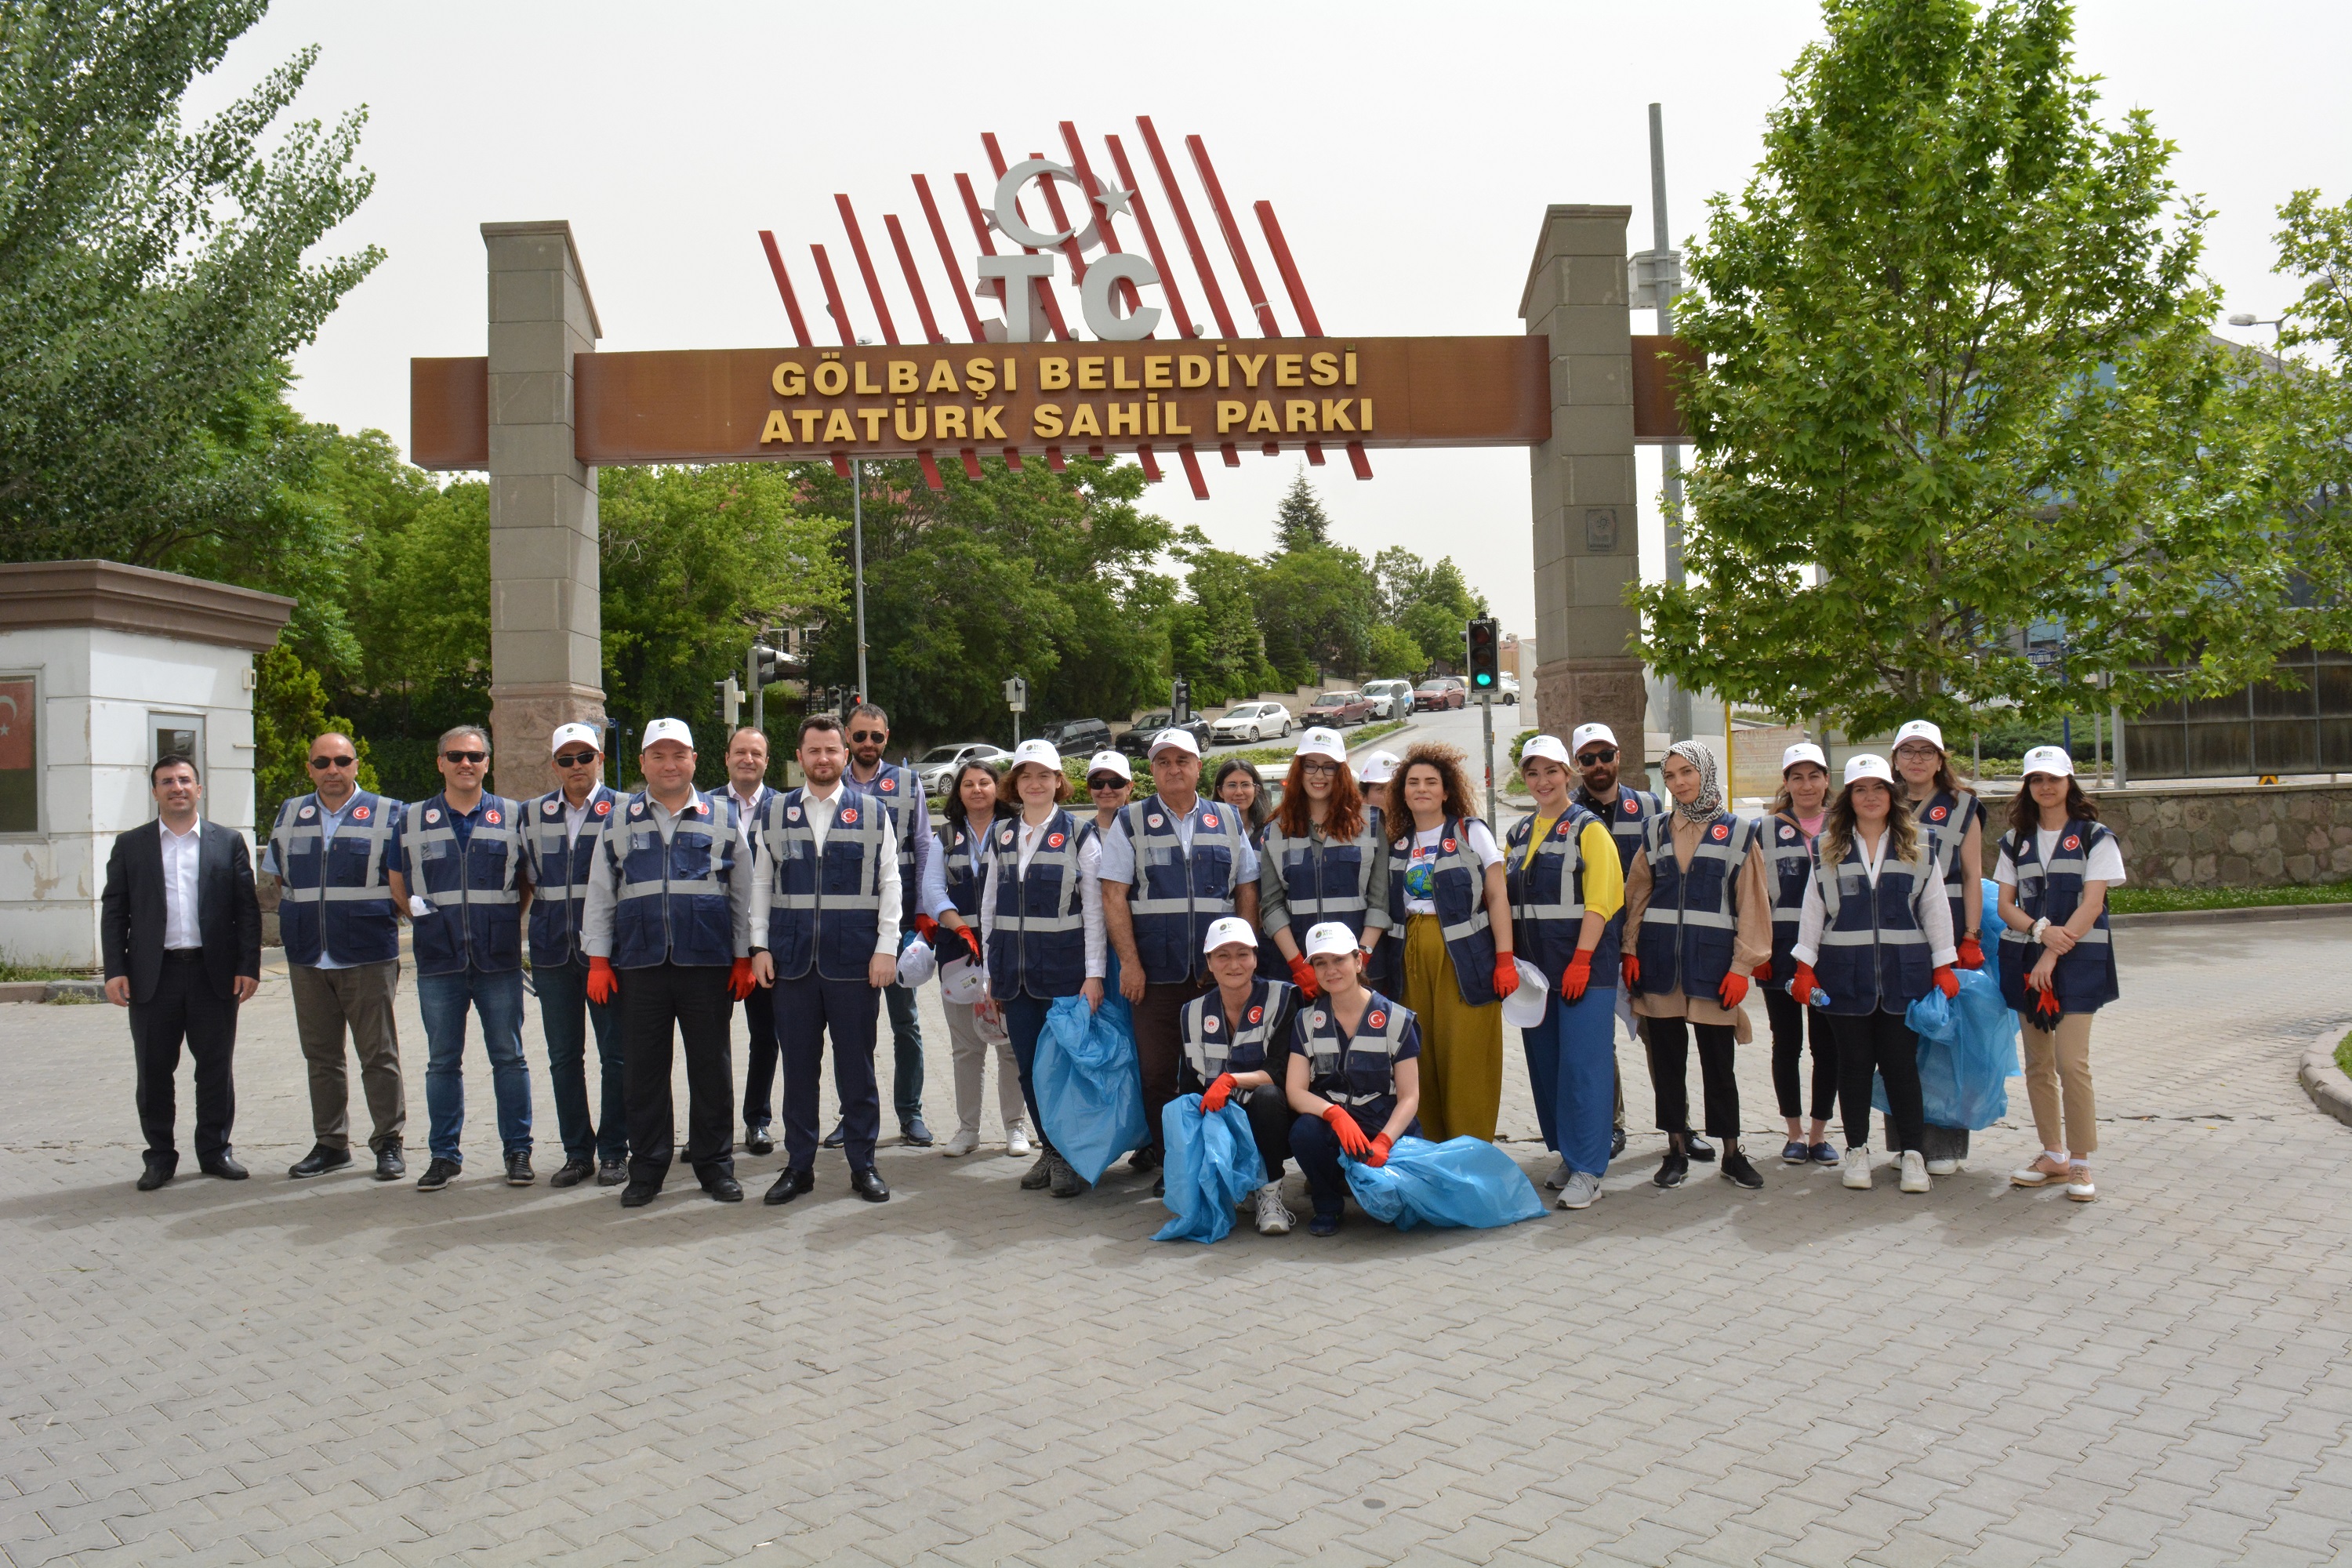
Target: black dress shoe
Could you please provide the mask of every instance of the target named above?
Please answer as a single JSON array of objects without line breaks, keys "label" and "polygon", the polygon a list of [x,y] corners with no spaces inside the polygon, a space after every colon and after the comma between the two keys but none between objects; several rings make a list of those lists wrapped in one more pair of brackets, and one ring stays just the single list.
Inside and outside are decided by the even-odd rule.
[{"label": "black dress shoe", "polygon": [[1612,1129],[1611,1143],[1611,1155],[1612,1159],[1622,1155],[1626,1147],[1626,1135],[1622,1128]]},{"label": "black dress shoe", "polygon": [[1711,1163],[1717,1158],[1717,1150],[1701,1135],[1694,1132],[1685,1134],[1684,1151],[1690,1161],[1700,1163]]},{"label": "black dress shoe", "polygon": [[1684,1153],[1669,1152],[1664,1157],[1659,1169],[1653,1177],[1655,1184],[1663,1189],[1682,1185],[1687,1176],[1689,1161]]},{"label": "black dress shoe", "polygon": [[887,1184],[876,1171],[870,1169],[853,1173],[850,1184],[853,1194],[864,1200],[872,1203],[883,1203],[889,1200],[890,1194]]},{"label": "black dress shoe", "polygon": [[787,1169],[780,1174],[763,1196],[763,1205],[781,1205],[814,1190],[814,1182],[813,1171]]},{"label": "black dress shoe", "polygon": [[821,1141],[821,1146],[826,1149],[838,1149],[843,1147],[845,1142],[845,1135],[844,1123],[837,1121],[835,1126]]},{"label": "black dress shoe", "polygon": [[554,1188],[568,1188],[578,1184],[593,1173],[595,1168],[593,1161],[583,1158],[568,1159],[550,1179],[550,1185]]},{"label": "black dress shoe", "polygon": [[176,1172],[176,1160],[161,1158],[150,1155],[145,1158],[142,1172],[136,1184],[137,1190],[143,1192],[155,1190],[169,1183]]},{"label": "black dress shoe", "polygon": [[730,1173],[705,1177],[702,1182],[703,1190],[715,1201],[725,1203],[739,1203],[743,1201],[744,1192],[740,1181]]},{"label": "black dress shoe", "polygon": [[236,1160],[232,1152],[225,1150],[219,1153],[199,1158],[199,1168],[204,1173],[226,1180],[240,1181],[247,1179],[249,1173],[246,1167]]},{"label": "black dress shoe", "polygon": [[902,1142],[909,1146],[921,1147],[931,1147],[935,1142],[934,1135],[918,1113],[902,1123]]},{"label": "black dress shoe", "polygon": [[1128,1161],[1128,1168],[1131,1173],[1139,1173],[1157,1168],[1161,1163],[1160,1152],[1155,1145],[1148,1143],[1131,1152]]},{"label": "black dress shoe", "polygon": [[645,1206],[650,1204],[660,1193],[660,1185],[649,1183],[631,1182],[624,1190],[621,1196],[621,1206],[631,1208]]},{"label": "black dress shoe", "polygon": [[376,1152],[375,1179],[382,1181],[398,1180],[404,1176],[405,1169],[403,1146],[394,1143]]},{"label": "black dress shoe", "polygon": [[763,1126],[748,1126],[743,1147],[746,1152],[754,1156],[765,1156],[773,1152],[775,1143],[768,1129]]},{"label": "black dress shoe", "polygon": [[622,1184],[626,1179],[626,1161],[605,1161],[597,1164],[596,1182],[599,1186],[609,1186]]},{"label": "black dress shoe", "polygon": [[290,1179],[307,1179],[350,1166],[353,1163],[349,1149],[332,1149],[319,1143],[305,1157],[289,1168],[288,1174]]}]

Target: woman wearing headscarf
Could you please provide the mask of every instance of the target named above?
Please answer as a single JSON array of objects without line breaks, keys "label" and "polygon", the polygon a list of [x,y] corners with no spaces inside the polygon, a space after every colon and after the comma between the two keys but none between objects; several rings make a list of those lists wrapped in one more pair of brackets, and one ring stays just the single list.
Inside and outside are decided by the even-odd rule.
[{"label": "woman wearing headscarf", "polygon": [[[1949,906],[1958,968],[1982,968],[1984,813],[1979,796],[1960,784],[1950,766],[1940,728],[1930,721],[1914,719],[1898,729],[1892,752],[1899,795],[1929,836],[1933,860]],[[1922,1153],[1930,1176],[1958,1173],[1970,1149],[1969,1129],[1923,1122]]]},{"label": "woman wearing headscarf", "polygon": [[1649,1020],[1647,1047],[1660,1130],[1668,1134],[1669,1150],[1654,1181],[1661,1187],[1679,1186],[1687,1176],[1689,1124],[1686,1077],[1690,1037],[1696,1032],[1704,1085],[1706,1134],[1721,1142],[1720,1175],[1747,1189],[1761,1187],[1761,1175],[1738,1146],[1739,1108],[1733,1047],[1752,1037],[1742,1003],[1754,970],[1771,960],[1771,894],[1757,831],[1740,823],[1723,803],[1717,759],[1706,743],[1689,740],[1671,746],[1660,768],[1673,808],[1644,822],[1643,844],[1627,870],[1624,973],[1635,1014]]},{"label": "woman wearing headscarf", "polygon": [[1387,843],[1363,806],[1339,732],[1319,727],[1307,730],[1289,766],[1280,806],[1267,826],[1260,847],[1260,927],[1296,986],[1309,999],[1318,994],[1314,973],[1304,953],[1305,935],[1316,924],[1333,920],[1349,925],[1369,954],[1378,948],[1387,929]]}]

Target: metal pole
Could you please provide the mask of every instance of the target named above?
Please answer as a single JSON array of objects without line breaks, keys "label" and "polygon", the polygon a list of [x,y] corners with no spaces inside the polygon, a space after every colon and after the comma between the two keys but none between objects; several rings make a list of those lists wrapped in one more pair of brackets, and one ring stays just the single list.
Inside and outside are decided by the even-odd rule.
[{"label": "metal pole", "polygon": [[1490,831],[1496,830],[1497,805],[1494,756],[1494,734],[1492,723],[1492,692],[1482,692],[1480,696],[1486,772],[1486,819]]},{"label": "metal pole", "polygon": [[853,492],[853,551],[857,678],[857,700],[864,701],[870,699],[870,689],[867,682],[867,652],[864,585],[862,535],[862,459],[852,458]]},{"label": "metal pole", "polygon": [[[1685,584],[1682,518],[1683,489],[1679,445],[1670,443],[1662,447],[1664,500],[1664,567],[1667,584],[1677,588]],[[1671,247],[1666,196],[1661,103],[1648,105],[1654,252],[1662,258]],[[1675,742],[1692,739],[1692,710],[1689,692],[1677,681],[1667,684],[1668,724]],[[1673,280],[1662,275],[1657,282],[1656,324],[1662,337],[1673,334]]]},{"label": "metal pole", "polygon": [[758,677],[758,658],[759,637],[757,634],[746,655],[746,685],[750,692],[752,709],[751,727],[761,731],[764,736],[764,689]]},{"label": "metal pole", "polygon": [[2119,705],[2110,705],[2110,731],[2112,742],[2112,775],[2115,785],[2119,788],[2127,785],[2128,780],[2124,749],[2123,721]]}]

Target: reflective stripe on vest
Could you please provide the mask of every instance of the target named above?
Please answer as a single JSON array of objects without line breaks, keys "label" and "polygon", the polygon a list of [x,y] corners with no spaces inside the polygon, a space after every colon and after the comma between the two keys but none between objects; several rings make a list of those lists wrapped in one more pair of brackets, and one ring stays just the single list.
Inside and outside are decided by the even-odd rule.
[{"label": "reflective stripe on vest", "polygon": [[990,847],[993,867],[995,902],[988,942],[992,989],[1001,1000],[1026,994],[1050,998],[1076,994],[1083,984],[1085,958],[1083,898],[1076,824],[1066,811],[1057,809],[1041,827],[1026,869],[1020,865],[1021,822],[1010,819],[994,824]]},{"label": "reflective stripe on vest", "polygon": [[[1210,921],[1233,913],[1244,840],[1238,814],[1219,802],[1198,799],[1192,814],[1200,816],[1190,850],[1176,833],[1173,810],[1155,795],[1122,808],[1120,823],[1135,849],[1135,876],[1128,898],[1148,979],[1163,984],[1184,980],[1205,971],[1202,948]],[[1194,860],[1207,848],[1222,844],[1227,858],[1221,889],[1200,889]],[[1179,879],[1183,886],[1180,894],[1168,885]]]},{"label": "reflective stripe on vest", "polygon": [[919,779],[910,768],[882,762],[871,781],[858,782],[851,769],[845,769],[841,781],[845,788],[864,793],[886,809],[896,831],[896,858],[900,873],[902,917],[910,919],[919,901],[919,889],[913,873],[916,827],[929,831],[927,801]]},{"label": "reflective stripe on vest", "polygon": [[[1553,981],[1574,958],[1583,931],[1584,832],[1600,819],[1571,801],[1563,816],[1555,821],[1531,858],[1527,852],[1537,818],[1525,816],[1512,826],[1506,842],[1507,888],[1513,910],[1514,950]],[[1604,990],[1615,988],[1619,969],[1617,921],[1605,924],[1591,962],[1591,984]]]},{"label": "reflective stripe on vest", "polygon": [[[1637,951],[1643,963],[1638,987],[1647,994],[1665,994],[1678,989],[1694,995],[1716,992],[1729,971],[1737,922],[1738,877],[1754,832],[1727,810],[1718,809],[1701,827],[1687,867],[1677,857],[1672,831],[1674,816],[1653,816],[1644,826],[1644,854],[1652,874],[1653,900],[1643,911]],[[1706,889],[1694,901],[1693,886]]]},{"label": "reflective stripe on vest", "polygon": [[[390,901],[383,861],[394,827],[394,804],[358,791],[347,805],[343,825],[336,831],[335,839],[363,838],[369,844],[362,884],[326,886],[320,875],[326,840],[318,816],[324,811],[314,794],[285,801],[269,839],[276,851],[284,902],[308,903]],[[292,874],[296,845],[315,842],[321,846],[317,852],[305,852],[302,858],[315,875],[311,881],[298,880]]]},{"label": "reflective stripe on vest", "polygon": [[[726,965],[733,959],[733,923],[729,888],[740,838],[731,801],[696,790],[689,802],[672,816],[670,837],[664,839],[653,814],[657,809],[644,792],[632,795],[603,834],[604,851],[618,870],[612,962],[616,968],[654,967],[667,963],[692,966]],[[698,832],[705,842],[692,875],[685,875],[677,861],[677,835]],[[690,840],[685,852],[696,852]]]},{"label": "reflective stripe on vest", "polygon": [[[419,974],[444,973],[437,962],[446,955],[457,968],[520,965],[520,876],[524,855],[524,834],[519,803],[485,794],[477,806],[478,817],[462,844],[455,829],[455,814],[442,795],[410,808],[404,816],[404,847],[420,891],[442,919],[433,929],[417,928],[414,942]],[[493,846],[500,847],[500,884],[493,889],[471,886],[478,850]],[[510,919],[514,922],[515,957],[512,965],[505,965],[492,928]],[[430,847],[448,844],[452,852],[435,856]]]},{"label": "reflective stripe on vest", "polygon": [[[874,809],[873,798],[846,784],[835,797],[835,815],[821,850],[808,824],[805,791],[797,789],[772,798],[763,809],[757,836],[761,850],[772,868],[772,881],[754,895],[767,900],[769,910],[768,945],[780,976],[798,979],[813,966],[829,979],[862,978],[879,934],[879,851],[888,817]],[[857,861],[849,888],[828,887],[826,872],[843,846],[855,851]]]},{"label": "reflective stripe on vest", "polygon": [[949,900],[967,922],[976,921],[979,915],[982,879],[980,856],[989,829],[973,832],[968,818],[960,813],[949,827],[949,838],[945,844],[942,877]]},{"label": "reflective stripe on vest", "polygon": [[[1356,1034],[1343,1044],[1328,1002],[1318,999],[1302,1013],[1298,1028],[1304,1048],[1309,1057],[1311,1079],[1326,1083],[1351,1074],[1348,1089],[1317,1089],[1313,1091],[1332,1103],[1353,1107],[1370,1104],[1394,1093],[1394,1055],[1414,1014],[1377,993],[1371,993]],[[1359,1087],[1376,1076],[1381,1087]]]},{"label": "reflective stripe on vest", "polygon": [[[1479,1007],[1497,1000],[1493,988],[1496,946],[1486,905],[1485,868],[1471,847],[1466,828],[1475,818],[1447,819],[1440,831],[1437,849],[1430,863],[1430,898],[1465,1005]],[[1406,879],[1419,834],[1406,816],[1408,835],[1391,845],[1391,916],[1392,926],[1402,931],[1408,922]],[[1448,902],[1460,900],[1449,920]]]},{"label": "reflective stripe on vest", "polygon": [[[1280,1020],[1291,987],[1287,983],[1259,978],[1254,981],[1251,997],[1239,1021],[1223,1017],[1221,993],[1213,990],[1187,1003],[1180,1015],[1185,1058],[1205,1086],[1230,1069],[1229,1065],[1241,1047],[1259,1047],[1261,1063],[1270,1058],[1269,1037]],[[1242,1070],[1265,1070],[1262,1068],[1248,1068]]]},{"label": "reflective stripe on vest", "polygon": [[1772,897],[1771,912],[1773,950],[1771,976],[1775,984],[1783,984],[1793,977],[1792,949],[1799,933],[1806,888],[1811,877],[1814,838],[1787,815],[1775,813],[1758,825]]},{"label": "reflective stripe on vest", "polygon": [[[1311,831],[1307,837],[1291,838],[1275,823],[1267,826],[1261,853],[1278,868],[1294,932],[1303,943],[1305,930],[1319,921],[1335,920],[1345,922],[1360,938],[1371,900],[1370,879],[1379,839],[1369,822],[1354,838],[1341,845]],[[1330,889],[1327,878],[1326,859],[1335,852],[1352,849],[1357,857],[1351,883],[1337,892]]]},{"label": "reflective stripe on vest", "polygon": [[1982,807],[1974,795],[1939,792],[1927,799],[1911,804],[1915,819],[1932,835],[1936,870],[1949,897],[1957,900],[1966,882],[1960,861],[1968,830],[1979,815]]},{"label": "reflective stripe on vest", "polygon": [[[280,924],[289,963],[310,964],[327,955],[347,963],[379,962],[397,958],[398,934],[385,858],[397,822],[398,804],[362,791],[347,799],[341,826],[330,841],[323,832],[324,811],[314,794],[284,802],[270,836],[281,889]],[[333,844],[366,843],[364,858],[355,867],[349,853],[337,857]]]},{"label": "reflective stripe on vest", "polygon": [[1827,1011],[1852,1016],[1884,1010],[1900,1013],[1927,989],[1931,973],[1927,934],[1918,926],[1913,900],[1919,886],[1932,880],[1933,864],[1925,837],[1911,860],[1883,859],[1875,886],[1867,878],[1859,845],[1850,845],[1836,875],[1824,875],[1817,858],[1814,875],[1819,879],[1826,918],[1814,969],[1822,989],[1831,996]]},{"label": "reflective stripe on vest", "polygon": [[[2061,831],[2049,861],[2041,860],[2037,835],[2011,833],[2001,843],[2016,874],[2015,898],[2020,910],[2029,916],[2063,925],[2080,909],[2091,852],[2114,836],[2104,826],[2086,820],[2069,820]],[[2103,904],[2093,928],[2084,933],[2069,952],[2055,958],[2052,978],[2062,1009],[2067,1012],[2090,1012],[2120,995],[2106,907]],[[2004,998],[2014,1010],[2031,1015],[2034,1001],[2022,982],[2047,950],[2024,932],[2003,924],[1998,951]]]},{"label": "reflective stripe on vest", "polygon": [[623,797],[601,782],[592,788],[576,839],[569,833],[565,799],[561,788],[544,795],[527,807],[526,844],[533,887],[530,930],[534,963],[566,963],[578,953],[588,879],[603,833]]}]

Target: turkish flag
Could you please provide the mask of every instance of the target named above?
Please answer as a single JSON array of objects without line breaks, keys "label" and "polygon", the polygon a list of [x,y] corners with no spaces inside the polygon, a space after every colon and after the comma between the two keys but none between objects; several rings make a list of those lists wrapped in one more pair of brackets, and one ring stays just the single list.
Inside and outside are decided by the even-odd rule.
[{"label": "turkish flag", "polygon": [[36,715],[33,683],[29,679],[0,681],[0,771],[31,770],[35,765],[33,741]]}]

